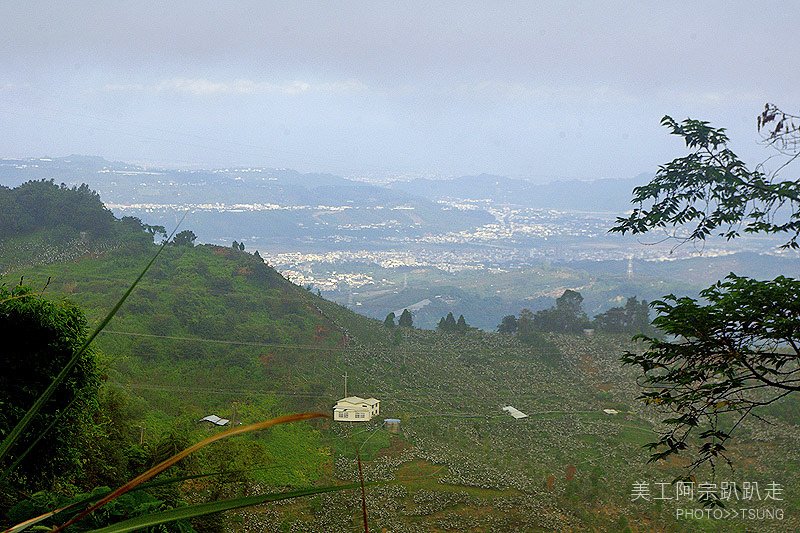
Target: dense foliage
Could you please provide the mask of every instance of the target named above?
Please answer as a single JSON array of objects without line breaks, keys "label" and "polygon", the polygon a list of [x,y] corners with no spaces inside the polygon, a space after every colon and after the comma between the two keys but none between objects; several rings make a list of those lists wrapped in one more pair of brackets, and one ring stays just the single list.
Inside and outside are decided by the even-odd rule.
[{"label": "dense foliage", "polygon": [[413,327],[413,318],[411,314],[408,309],[404,309],[400,316],[398,320],[398,324],[400,327],[411,328]]},{"label": "dense foliage", "polygon": [[568,289],[556,300],[555,306],[551,308],[539,311],[533,316],[533,328],[538,331],[561,332],[578,333],[589,326],[589,320],[582,308],[583,297],[579,292]]},{"label": "dense foliage", "polygon": [[800,281],[782,277],[768,283],[731,275],[700,294],[707,303],[703,304],[692,298],[670,295],[654,303],[659,315],[653,323],[680,343],[649,339],[649,348],[643,353],[626,353],[623,362],[641,367],[644,373],[645,392],[641,395],[647,402],[677,408],[679,416],[671,421],[672,427],[653,448],[665,448],[654,455],[657,460],[686,447],[686,435],[699,426],[703,430],[699,436],[707,441],[701,446],[699,462],[725,456],[725,442],[732,432],[718,427],[720,415],[732,412],[739,414],[738,421],[755,407],[765,405],[800,389],[798,382],[798,320],[800,316]]},{"label": "dense foliage", "polygon": [[107,236],[111,234],[115,221],[113,214],[102,203],[98,194],[84,184],[78,187],[68,187],[64,184],[56,185],[53,181],[42,180],[27,182],[13,189],[0,186],[0,240],[42,229],[53,231],[63,228],[78,232],[85,232],[97,236]]},{"label": "dense foliage", "polygon": [[[62,368],[82,346],[86,338],[86,319],[78,307],[65,301],[49,301],[25,287],[15,287],[12,291],[0,286],[0,338],[4,338],[4,347],[0,355],[0,430],[0,436],[7,435]],[[82,448],[91,438],[94,430],[93,417],[98,407],[99,374],[96,356],[92,351],[85,351],[71,373],[44,408],[12,453],[6,468],[31,449],[12,472],[15,482],[27,487],[48,486],[56,478],[67,478],[82,466]]]},{"label": "dense foliage", "polygon": [[613,333],[654,334],[654,330],[650,323],[649,314],[649,304],[644,300],[640,301],[634,296],[628,298],[624,306],[614,307],[602,313],[595,316],[591,326],[599,331]]},{"label": "dense foliage", "polygon": [[193,231],[189,230],[183,230],[175,235],[170,243],[175,246],[194,246],[195,239],[197,238]]},{"label": "dense foliage", "polygon": [[595,329],[599,331],[611,333],[654,333],[649,317],[649,304],[645,301],[638,301],[635,296],[628,298],[624,306],[615,307],[595,316],[593,320],[589,320],[582,308],[583,297],[579,292],[567,289],[556,301],[555,306],[534,313],[528,309],[522,309],[518,320],[514,315],[505,316],[497,327],[499,333],[517,333],[522,339],[532,336],[534,332],[580,333],[586,329]]},{"label": "dense foliage", "polygon": [[511,334],[516,333],[518,326],[518,321],[515,315],[506,315],[501,319],[501,323],[497,327],[498,333],[502,333]]},{"label": "dense foliage", "polygon": [[683,138],[691,153],[662,166],[649,184],[634,189],[632,203],[638,205],[629,216],[619,218],[611,232],[640,234],[655,230],[664,230],[667,236],[681,242],[702,241],[715,233],[728,239],[737,238],[741,232],[754,233],[788,234],[789,238],[783,246],[787,248],[799,248],[797,239],[800,234],[800,180],[781,180],[775,175],[769,176],[760,169],[752,170],[727,147],[729,140],[723,128],[714,128],[704,121],[689,119],[679,122],[666,115],[661,121],[673,134]]},{"label": "dense foliage", "polygon": [[464,333],[472,329],[465,320],[463,314],[456,320],[451,311],[446,316],[441,318],[437,326],[437,331],[448,333]]},{"label": "dense foliage", "polygon": [[[668,427],[652,445],[654,461],[689,448],[693,435],[698,436],[696,465],[726,456],[726,443],[742,420],[758,406],[767,405],[796,390],[800,359],[800,306],[797,299],[800,284],[796,280],[780,276],[773,280],[761,281],[732,275],[702,292],[703,301],[670,295],[654,303],[659,315],[653,323],[672,336],[667,341],[643,335],[647,348],[643,354],[627,352],[623,361],[641,368],[645,387],[640,399],[665,406],[676,414],[664,421]],[[798,248],[797,238],[800,233],[800,180],[781,180],[779,176],[799,153],[783,153],[789,158],[768,176],[761,165],[752,171],[726,146],[729,140],[724,129],[711,127],[707,122],[689,119],[679,122],[667,116],[661,121],[674,134],[683,138],[690,153],[661,167],[650,184],[634,189],[633,203],[638,205],[628,217],[618,219],[613,232],[638,234],[662,229],[679,243],[703,240],[715,232],[729,240],[738,237],[741,231],[748,233],[789,234],[782,248]],[[785,149],[797,130],[768,105],[759,120],[760,128],[777,120],[770,137]]]}]

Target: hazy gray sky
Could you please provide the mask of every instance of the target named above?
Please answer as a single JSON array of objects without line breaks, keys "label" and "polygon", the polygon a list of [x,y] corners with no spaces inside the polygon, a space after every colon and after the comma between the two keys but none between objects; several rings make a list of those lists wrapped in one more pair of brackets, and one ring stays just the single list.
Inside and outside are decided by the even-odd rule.
[{"label": "hazy gray sky", "polygon": [[628,177],[649,170],[681,153],[679,142],[658,125],[662,115],[702,118],[729,129],[736,150],[754,163],[769,155],[757,143],[755,117],[767,100],[798,112],[800,13],[794,1],[632,2],[298,2],[147,2],[130,0],[87,2],[0,2],[0,157],[87,154],[120,160],[190,166],[262,165],[332,172],[350,176],[419,172],[446,176],[487,172],[534,179]]}]

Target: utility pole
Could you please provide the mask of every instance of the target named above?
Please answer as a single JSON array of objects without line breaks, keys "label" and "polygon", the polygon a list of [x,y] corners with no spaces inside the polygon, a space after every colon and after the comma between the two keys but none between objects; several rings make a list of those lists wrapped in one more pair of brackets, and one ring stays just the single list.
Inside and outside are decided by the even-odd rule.
[{"label": "utility pole", "polygon": [[140,434],[139,445],[142,446],[143,444],[145,428],[144,426],[139,426],[140,428]]},{"label": "utility pole", "polygon": [[348,375],[346,371],[343,376],[344,378],[344,396],[345,398],[348,397],[347,392],[347,381]]}]

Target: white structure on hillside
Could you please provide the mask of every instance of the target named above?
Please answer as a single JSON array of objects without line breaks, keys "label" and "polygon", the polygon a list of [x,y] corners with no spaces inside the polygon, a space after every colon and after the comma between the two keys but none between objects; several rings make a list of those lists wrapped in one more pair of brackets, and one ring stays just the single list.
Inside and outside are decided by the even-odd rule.
[{"label": "white structure on hillside", "polygon": [[380,400],[373,398],[366,399],[355,396],[349,396],[338,401],[333,409],[335,421],[344,421],[363,422],[368,421],[373,417],[378,415],[380,411]]},{"label": "white structure on hillside", "polygon": [[396,317],[398,318],[402,315],[403,311],[407,309],[412,315],[423,308],[431,304],[432,302],[431,300],[426,298],[418,302],[413,304],[394,311]]},{"label": "white structure on hillside", "polygon": [[528,415],[520,411],[512,406],[506,406],[501,409],[506,412],[516,419],[521,419],[528,418]]},{"label": "white structure on hillside", "polygon": [[212,414],[200,419],[201,422],[206,421],[219,426],[223,426],[228,424],[229,419],[225,419]]}]

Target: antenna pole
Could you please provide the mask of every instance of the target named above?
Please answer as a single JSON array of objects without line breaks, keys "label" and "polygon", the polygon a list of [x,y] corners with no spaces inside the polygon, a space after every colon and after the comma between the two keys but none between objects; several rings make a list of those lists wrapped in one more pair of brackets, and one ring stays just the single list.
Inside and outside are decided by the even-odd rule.
[{"label": "antenna pole", "polygon": [[347,392],[347,381],[348,375],[346,371],[343,376],[344,378],[344,396],[345,398],[348,397]]}]

